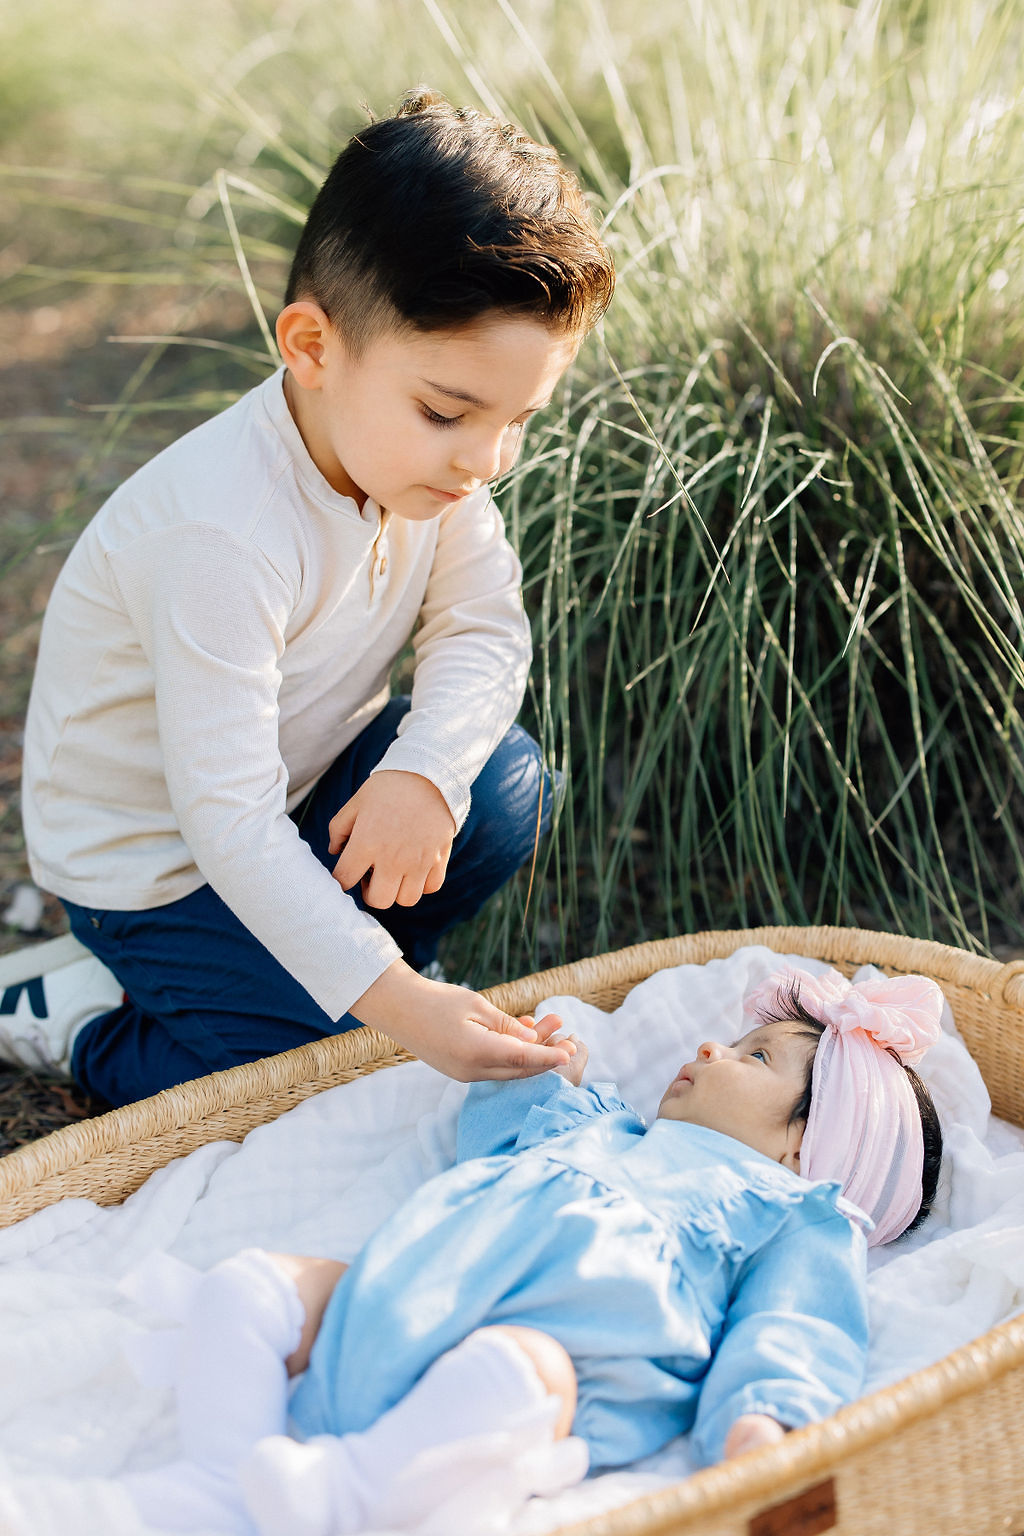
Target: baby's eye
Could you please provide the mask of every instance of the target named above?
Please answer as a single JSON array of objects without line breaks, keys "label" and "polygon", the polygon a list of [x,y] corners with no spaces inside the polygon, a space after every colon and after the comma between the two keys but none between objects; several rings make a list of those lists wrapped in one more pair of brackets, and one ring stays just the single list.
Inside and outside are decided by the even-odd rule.
[{"label": "baby's eye", "polygon": [[436,412],[425,404],[421,404],[421,409],[426,418],[433,424],[443,429],[454,427],[461,419],[460,415],[448,417]]},{"label": "baby's eye", "polygon": [[761,1060],[763,1062],[767,1063],[767,1056],[765,1050],[762,1048],[757,1048],[749,1053],[753,1058]]}]

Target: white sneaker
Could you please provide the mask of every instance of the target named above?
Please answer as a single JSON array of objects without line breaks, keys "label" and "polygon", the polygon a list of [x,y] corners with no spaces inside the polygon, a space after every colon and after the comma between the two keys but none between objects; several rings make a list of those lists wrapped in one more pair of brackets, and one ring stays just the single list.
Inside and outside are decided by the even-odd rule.
[{"label": "white sneaker", "polygon": [[69,1075],[72,1049],[79,1030],[87,1021],[120,1005],[124,996],[122,987],[110,971],[70,934],[0,958],[0,1061],[46,1073]]}]

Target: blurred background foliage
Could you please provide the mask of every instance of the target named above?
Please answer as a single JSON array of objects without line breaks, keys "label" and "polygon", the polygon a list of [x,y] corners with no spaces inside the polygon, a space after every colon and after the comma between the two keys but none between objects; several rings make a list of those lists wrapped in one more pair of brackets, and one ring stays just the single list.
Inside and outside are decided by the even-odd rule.
[{"label": "blurred background foliage", "polygon": [[[5,450],[35,457],[56,475],[42,496],[7,494],[1,545],[7,719],[24,709],[39,612],[57,562],[105,493],[166,439],[227,403],[274,366],[270,330],[302,213],[345,137],[419,81],[524,125],[578,168],[617,259],[619,286],[614,308],[532,435],[499,497],[522,558],[537,655],[524,717],[563,779],[556,825],[535,862],[450,948],[448,968],[478,983],[676,931],[782,922],[862,924],[999,952],[1024,943],[1024,531],[1022,512],[1024,14],[1015,0],[733,0],[216,0],[143,7],[120,0],[47,0],[0,18],[0,192],[10,233],[3,252]],[[22,399],[36,336],[55,338],[49,360],[75,383],[55,410]],[[8,879],[21,853],[13,796],[2,823]]]}]

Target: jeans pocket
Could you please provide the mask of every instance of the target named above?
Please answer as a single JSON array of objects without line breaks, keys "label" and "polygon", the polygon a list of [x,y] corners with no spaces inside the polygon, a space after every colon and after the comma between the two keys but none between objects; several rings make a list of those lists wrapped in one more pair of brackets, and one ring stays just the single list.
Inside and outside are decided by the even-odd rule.
[{"label": "jeans pocket", "polygon": [[95,948],[95,937],[101,933],[105,939],[116,939],[120,925],[118,920],[129,914],[123,914],[113,910],[89,908],[64,900],[63,904],[68,915],[72,931],[79,940],[90,948]]}]

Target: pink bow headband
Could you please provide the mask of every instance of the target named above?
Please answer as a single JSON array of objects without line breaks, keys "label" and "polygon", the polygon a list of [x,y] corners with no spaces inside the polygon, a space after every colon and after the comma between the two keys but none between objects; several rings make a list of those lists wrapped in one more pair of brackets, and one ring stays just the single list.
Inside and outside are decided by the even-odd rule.
[{"label": "pink bow headband", "polygon": [[812,1072],[811,1106],[800,1149],[800,1173],[810,1179],[839,1181],[844,1196],[870,1216],[875,1225],[867,1240],[871,1247],[900,1235],[920,1208],[924,1145],[920,1113],[914,1089],[901,1063],[914,1066],[939,1037],[943,996],[936,982],[922,976],[877,977],[854,985],[833,968],[818,977],[789,967],[755,986],[743,1001],[748,1018],[779,1007],[787,985],[796,984],[801,1005],[825,1027],[817,1047]]}]

